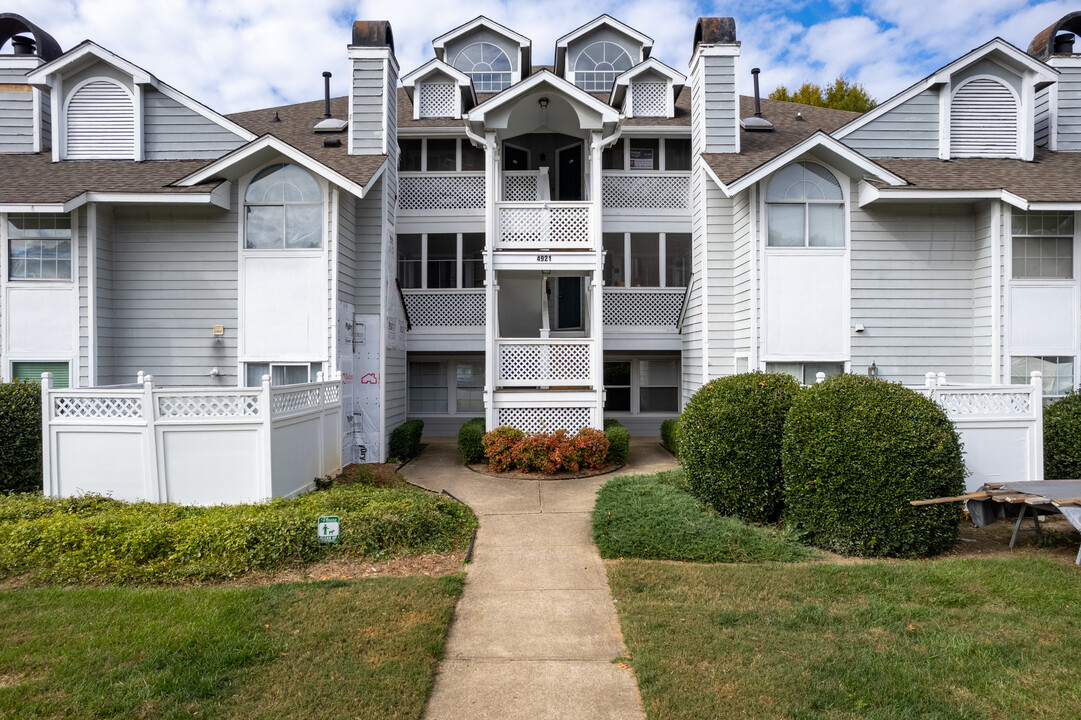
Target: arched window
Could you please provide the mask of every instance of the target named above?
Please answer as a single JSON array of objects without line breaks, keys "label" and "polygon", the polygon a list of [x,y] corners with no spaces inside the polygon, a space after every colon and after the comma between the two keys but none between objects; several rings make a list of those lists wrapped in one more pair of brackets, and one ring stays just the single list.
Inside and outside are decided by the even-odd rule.
[{"label": "arched window", "polygon": [[774,247],[844,247],[844,198],[840,184],[831,172],[817,163],[798,162],[779,170],[770,181],[766,195],[768,231],[768,245]]},{"label": "arched window", "polygon": [[589,92],[606,92],[610,91],[616,77],[633,66],[632,60],[625,49],[612,42],[602,41],[591,44],[580,53],[575,63],[575,85]]},{"label": "arched window", "polygon": [[494,44],[485,42],[477,42],[466,47],[454,58],[453,66],[472,78],[475,91],[479,93],[494,93],[509,87],[511,80],[511,63],[505,52]]},{"label": "arched window", "polygon": [[316,180],[304,169],[290,164],[274,164],[263,169],[254,177],[245,194],[245,249],[310,249],[322,247],[322,193]]},{"label": "arched window", "polygon": [[129,90],[113,80],[96,79],[78,86],[67,101],[65,159],[135,159],[135,110],[133,98]]},{"label": "arched window", "polygon": [[952,95],[950,113],[950,157],[1017,157],[1019,153],[1018,142],[1018,102],[1012,90],[1002,82],[992,77],[977,77],[962,83]]}]

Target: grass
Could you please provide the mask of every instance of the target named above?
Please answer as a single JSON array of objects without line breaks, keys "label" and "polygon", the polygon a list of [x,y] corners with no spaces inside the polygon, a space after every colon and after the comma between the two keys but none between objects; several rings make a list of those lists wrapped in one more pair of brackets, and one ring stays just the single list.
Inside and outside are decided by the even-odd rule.
[{"label": "grass", "polygon": [[1071,720],[1081,715],[1081,667],[1076,658],[1076,639],[1081,636],[1081,577],[1076,568],[1037,558],[989,560],[955,559],[913,562],[882,561],[858,564],[682,565],[633,560],[610,564],[608,577],[648,717],[669,720],[713,717],[790,719],[795,720],[932,718],[946,720],[1018,717]]},{"label": "grass", "polygon": [[[0,579],[17,578],[26,583],[100,583],[151,584],[230,579],[252,571],[275,571],[335,558],[382,559],[399,555],[447,552],[464,547],[476,525],[476,517],[465,505],[402,483],[395,473],[353,470],[331,489],[254,505],[199,507],[144,503],[125,503],[96,495],[54,500],[35,495],[0,495]],[[341,517],[341,541],[334,545],[317,542],[316,519],[324,514]]]},{"label": "grass", "polygon": [[647,475],[618,477],[604,485],[598,494],[592,518],[594,539],[603,558],[639,558],[702,562],[742,563],[771,561],[784,562],[802,561],[821,557],[818,552],[790,540],[774,529],[750,525],[733,518],[718,515],[687,492],[685,474],[679,470]]},{"label": "grass", "polygon": [[297,718],[320,717],[401,719],[421,716],[463,579],[453,576],[440,578],[381,578],[358,581],[271,585],[259,587],[25,589],[0,593],[0,718]]}]

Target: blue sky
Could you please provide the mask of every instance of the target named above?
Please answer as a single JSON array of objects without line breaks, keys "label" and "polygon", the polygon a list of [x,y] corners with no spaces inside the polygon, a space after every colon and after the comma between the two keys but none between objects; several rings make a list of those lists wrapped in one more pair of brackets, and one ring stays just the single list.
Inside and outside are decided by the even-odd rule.
[{"label": "blue sky", "polygon": [[389,19],[394,27],[399,62],[404,74],[432,57],[431,39],[481,13],[533,39],[534,64],[550,64],[555,39],[605,11],[655,39],[654,56],[686,74],[696,17],[704,15],[734,16],[741,45],[741,91],[750,91],[750,67],[761,67],[763,93],[783,84],[793,88],[805,81],[825,83],[840,75],[862,84],[880,102],[990,38],[1000,36],[1024,49],[1036,33],[1078,6],[1064,1],[1022,2],[1015,0],[879,0],[874,2],[783,0],[692,2],[684,0],[633,0],[629,2],[558,0],[527,2],[520,0],[410,0],[345,2],[338,0],[232,0],[228,3],[186,0],[6,0],[4,11],[19,13],[48,30],[66,50],[88,37],[215,109],[225,113],[321,98],[323,69],[334,73],[334,94],[345,94],[346,50],[353,19]]}]

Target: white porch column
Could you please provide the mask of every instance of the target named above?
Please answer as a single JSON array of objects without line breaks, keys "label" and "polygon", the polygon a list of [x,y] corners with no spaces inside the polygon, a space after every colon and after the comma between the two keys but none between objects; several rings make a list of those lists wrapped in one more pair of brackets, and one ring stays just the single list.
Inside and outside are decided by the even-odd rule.
[{"label": "white porch column", "polygon": [[484,254],[485,262],[486,315],[485,332],[485,386],[484,393],[486,430],[490,431],[497,426],[497,413],[494,406],[494,397],[497,368],[496,344],[498,336],[497,317],[498,317],[497,294],[494,265],[494,251],[498,230],[496,201],[500,197],[499,178],[499,155],[496,135],[493,130],[485,133],[485,166],[486,170],[485,179],[486,200],[485,229],[486,242]]},{"label": "white porch column", "polygon": [[591,239],[596,258],[591,287],[590,334],[593,339],[591,350],[591,370],[590,375],[594,383],[596,399],[596,409],[593,415],[594,428],[603,429],[604,388],[603,383],[603,277],[602,210],[602,133],[593,131],[590,144],[590,156]]}]

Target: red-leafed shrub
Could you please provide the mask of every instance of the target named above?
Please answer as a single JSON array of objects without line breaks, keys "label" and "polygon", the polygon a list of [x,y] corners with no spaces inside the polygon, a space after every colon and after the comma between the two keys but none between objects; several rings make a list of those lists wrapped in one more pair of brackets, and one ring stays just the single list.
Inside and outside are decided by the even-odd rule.
[{"label": "red-leafed shrub", "polygon": [[538,433],[527,435],[511,427],[501,427],[485,435],[483,441],[491,470],[499,472],[515,469],[525,473],[536,472],[551,474],[563,471],[577,472],[581,468],[597,469],[604,466],[609,448],[608,440],[603,432],[590,428],[584,428],[577,434],[572,436],[565,430],[558,430],[553,433]]},{"label": "red-leafed shrub", "polygon": [[524,432],[509,426],[501,426],[483,436],[482,440],[485,452],[489,460],[490,469],[497,472],[503,472],[513,469],[515,465],[514,458],[515,447],[525,436]]},{"label": "red-leafed shrub", "polygon": [[579,465],[591,469],[598,469],[604,466],[609,450],[609,442],[605,432],[590,428],[582,428],[574,439],[574,443]]}]

